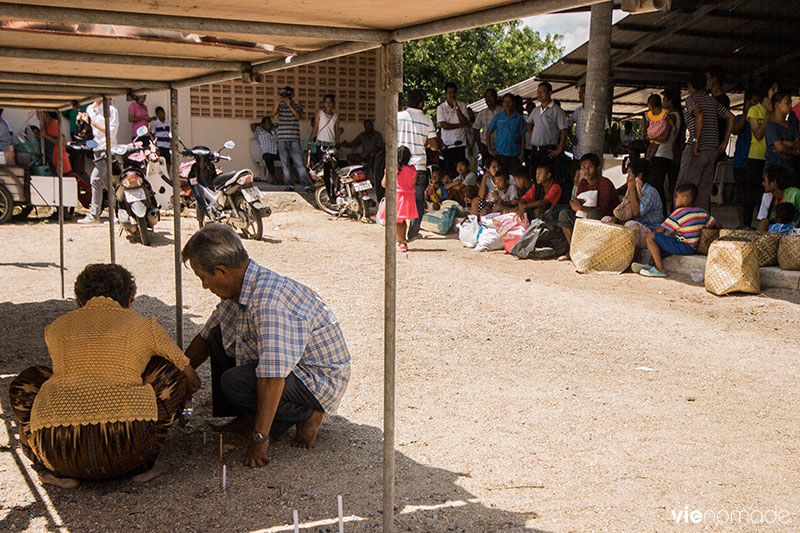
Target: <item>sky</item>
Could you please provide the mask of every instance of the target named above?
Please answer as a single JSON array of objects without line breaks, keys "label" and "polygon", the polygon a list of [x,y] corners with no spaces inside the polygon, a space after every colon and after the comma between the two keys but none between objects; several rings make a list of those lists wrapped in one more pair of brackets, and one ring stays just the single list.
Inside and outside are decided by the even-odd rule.
[{"label": "sky", "polygon": [[[583,13],[553,14],[536,16],[522,19],[524,23],[543,35],[547,33],[562,35],[561,45],[564,49],[565,55],[581,45],[588,40],[590,23],[590,12]],[[613,23],[617,22],[627,15],[619,10],[613,10]]]}]

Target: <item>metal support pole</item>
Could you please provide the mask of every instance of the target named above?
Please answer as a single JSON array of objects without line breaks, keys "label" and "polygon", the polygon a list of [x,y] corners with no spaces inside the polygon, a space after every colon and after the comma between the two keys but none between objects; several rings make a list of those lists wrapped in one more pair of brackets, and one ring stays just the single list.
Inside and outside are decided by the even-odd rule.
[{"label": "metal support pole", "polygon": [[64,245],[64,216],[63,193],[63,158],[64,144],[62,128],[62,117],[59,112],[56,119],[58,122],[58,190],[59,205],[58,209],[59,231],[59,245],[60,251],[59,259],[61,283],[61,298],[65,299],[65,286]]},{"label": "metal support pole", "polygon": [[[110,104],[108,96],[103,96],[103,107],[106,147],[105,146],[106,156],[106,185],[108,198],[110,249],[110,263],[116,264],[115,243],[114,219],[116,211],[116,201],[115,192],[113,186],[113,178],[112,153],[111,149],[112,145],[110,126]],[[98,218],[102,212],[102,204],[98,214]]]},{"label": "metal support pole", "polygon": [[397,120],[398,106],[398,94],[402,91],[403,75],[403,47],[401,43],[390,43],[382,46],[383,90],[385,116],[384,122],[386,185],[385,192],[386,212],[384,253],[385,257],[384,332],[384,421],[383,456],[383,532],[391,533],[394,529],[395,465],[395,347],[396,319],[396,257],[395,244],[397,232],[396,219],[398,124]]},{"label": "metal support pole", "polygon": [[609,100],[612,90],[610,76],[611,33],[613,5],[613,2],[591,5],[590,36],[588,44],[588,55],[585,106],[585,115],[582,153],[596,153],[602,160],[605,138],[605,121],[609,113]]},{"label": "metal support pole", "polygon": [[38,165],[46,165],[45,147],[44,126],[44,121],[43,117],[44,115],[44,111],[38,111],[37,113],[39,121],[40,133],[40,150],[41,158]]},{"label": "metal support pole", "polygon": [[178,90],[173,88],[170,92],[170,113],[171,135],[170,149],[171,153],[171,165],[170,172],[173,189],[174,246],[175,258],[174,270],[175,280],[176,332],[176,344],[183,349],[183,315],[181,247],[181,226],[180,181],[179,166],[180,168],[178,140]]}]

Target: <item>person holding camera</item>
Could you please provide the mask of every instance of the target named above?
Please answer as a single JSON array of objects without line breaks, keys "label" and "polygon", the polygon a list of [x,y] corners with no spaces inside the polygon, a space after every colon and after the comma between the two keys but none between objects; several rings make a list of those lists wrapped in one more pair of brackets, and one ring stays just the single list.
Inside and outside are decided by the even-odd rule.
[{"label": "person holding camera", "polygon": [[300,126],[299,122],[303,116],[303,107],[293,101],[294,91],[293,87],[287,86],[280,90],[279,94],[280,98],[275,104],[272,115],[278,115],[278,127],[277,140],[279,156],[281,161],[285,191],[294,191],[290,168],[292,163],[307,193],[313,190],[308,172],[304,164],[300,140]]}]

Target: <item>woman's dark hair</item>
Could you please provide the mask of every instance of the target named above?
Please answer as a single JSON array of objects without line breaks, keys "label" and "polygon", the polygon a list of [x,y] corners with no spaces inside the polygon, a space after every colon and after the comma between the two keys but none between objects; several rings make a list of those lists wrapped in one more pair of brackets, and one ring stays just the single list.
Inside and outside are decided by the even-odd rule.
[{"label": "woman's dark hair", "polygon": [[325,99],[330,98],[333,104],[334,102],[334,105],[336,100],[334,94],[327,94],[323,96],[323,103]]},{"label": "woman's dark hair", "polygon": [[781,202],[776,205],[775,210],[775,216],[778,223],[785,224],[792,222],[797,215],[797,209],[794,204],[787,202]]},{"label": "woman's dark hair", "polygon": [[411,153],[409,148],[405,146],[400,146],[398,149],[398,167],[400,168],[408,165],[410,161],[411,157]]},{"label": "woman's dark hair", "polygon": [[48,111],[47,114],[53,119],[58,119],[58,113],[54,111]]},{"label": "woman's dark hair", "polygon": [[81,307],[94,297],[103,296],[114,300],[124,307],[128,305],[133,300],[137,289],[134,277],[129,271],[120,265],[112,264],[89,264],[78,276],[74,285],[76,304]]}]

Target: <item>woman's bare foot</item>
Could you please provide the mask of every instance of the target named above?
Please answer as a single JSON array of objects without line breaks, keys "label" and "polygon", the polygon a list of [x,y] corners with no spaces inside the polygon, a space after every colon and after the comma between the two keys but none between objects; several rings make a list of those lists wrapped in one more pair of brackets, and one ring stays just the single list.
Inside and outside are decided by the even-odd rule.
[{"label": "woman's bare foot", "polygon": [[168,463],[157,460],[154,465],[150,470],[141,474],[136,475],[131,478],[134,481],[140,483],[144,483],[149,481],[164,474],[169,471],[170,467]]},{"label": "woman's bare foot", "polygon": [[557,261],[566,261],[570,260],[570,256],[569,254],[565,254],[563,255],[558,257]]},{"label": "woman's bare foot", "polygon": [[43,484],[47,484],[56,486],[65,489],[73,489],[77,488],[80,484],[79,480],[73,478],[61,477],[57,477],[51,473],[47,472],[39,475],[40,480]]},{"label": "woman's bare foot", "polygon": [[236,417],[232,420],[226,423],[214,427],[214,431],[225,433],[248,431],[252,431],[254,427],[255,417],[249,416],[239,416],[241,417]]},{"label": "woman's bare foot", "polygon": [[315,410],[309,419],[296,425],[296,436],[295,440],[291,445],[296,447],[311,448],[313,447],[316,437],[325,415],[323,410]]}]

